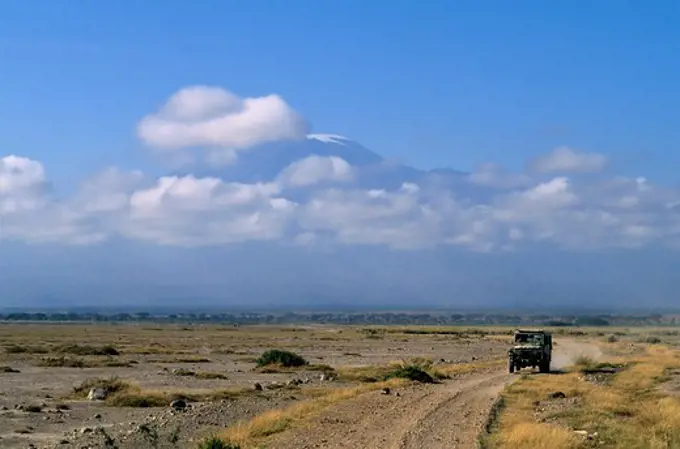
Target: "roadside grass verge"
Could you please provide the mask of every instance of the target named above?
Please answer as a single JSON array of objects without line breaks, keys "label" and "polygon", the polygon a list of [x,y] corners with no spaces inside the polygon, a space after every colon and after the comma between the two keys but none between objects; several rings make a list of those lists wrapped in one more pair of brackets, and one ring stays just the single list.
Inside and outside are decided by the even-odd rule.
[{"label": "roadside grass verge", "polygon": [[546,447],[557,449],[606,448],[654,449],[680,447],[680,397],[672,395],[660,388],[680,366],[680,351],[657,345],[649,346],[643,354],[599,362],[586,358],[578,358],[566,373],[550,375],[523,375],[502,393],[503,408],[497,417],[493,431],[485,439],[485,447],[492,449],[524,449]]},{"label": "roadside grass verge", "polygon": [[222,432],[219,436],[222,440],[230,442],[246,449],[255,448],[264,443],[268,437],[285,431],[301,424],[334,404],[354,398],[362,394],[388,387],[393,388],[397,386],[404,385],[406,381],[402,379],[393,379],[388,381],[365,384],[353,387],[341,388],[330,388],[323,392],[317,392],[318,396],[312,399],[306,400],[282,409],[270,410],[249,420],[238,423]]}]

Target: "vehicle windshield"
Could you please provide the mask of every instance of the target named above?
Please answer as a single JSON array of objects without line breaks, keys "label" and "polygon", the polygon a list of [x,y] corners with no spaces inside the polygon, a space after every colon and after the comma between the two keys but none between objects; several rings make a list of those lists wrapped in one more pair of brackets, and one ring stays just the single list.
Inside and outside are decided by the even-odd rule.
[{"label": "vehicle windshield", "polygon": [[515,337],[515,342],[522,345],[541,345],[543,341],[543,336],[540,334],[517,334]]}]

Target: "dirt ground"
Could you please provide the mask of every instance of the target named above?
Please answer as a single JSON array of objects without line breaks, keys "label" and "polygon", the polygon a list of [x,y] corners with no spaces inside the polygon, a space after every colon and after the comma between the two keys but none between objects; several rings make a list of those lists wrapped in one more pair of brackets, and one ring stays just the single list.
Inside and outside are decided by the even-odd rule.
[{"label": "dirt ground", "polygon": [[[194,447],[199,440],[243,420],[271,409],[278,409],[308,398],[308,391],[345,386],[345,382],[321,380],[318,371],[301,371],[293,373],[262,373],[254,371],[256,358],[266,349],[279,348],[295,351],[313,364],[324,364],[332,367],[373,366],[418,357],[451,364],[490,361],[504,357],[509,344],[503,336],[460,332],[448,334],[402,332],[398,329],[387,332],[354,327],[186,326],[118,325],[50,325],[0,324],[0,366],[16,372],[0,372],[0,448],[99,448]],[[502,371],[467,374],[439,385],[405,387],[400,396],[369,393],[328,411],[332,416],[345,417],[333,425],[324,425],[322,431],[306,435],[294,429],[273,440],[271,447],[371,447],[436,448],[448,441],[456,443],[446,447],[467,447],[484,417],[485,411],[506,377]],[[189,403],[186,411],[176,411],[168,405],[148,407],[121,407],[73,395],[74,388],[90,378],[107,378],[115,376],[146,391],[206,394],[212,391],[236,389],[242,394]],[[351,420],[352,429],[370,426],[395,433],[363,439],[342,438],[347,428],[346,419]],[[92,355],[77,353],[86,347],[113,346],[120,355]],[[429,428],[438,422],[449,432],[438,446]],[[291,388],[272,388],[295,378],[306,382]],[[461,433],[449,423],[467,423],[475,424]],[[177,369],[210,376],[179,375]],[[83,367],[40,366],[78,363]],[[408,425],[401,422],[394,417],[408,417]],[[255,391],[256,382],[264,386],[263,391]],[[339,439],[355,445],[340,446]]]}]

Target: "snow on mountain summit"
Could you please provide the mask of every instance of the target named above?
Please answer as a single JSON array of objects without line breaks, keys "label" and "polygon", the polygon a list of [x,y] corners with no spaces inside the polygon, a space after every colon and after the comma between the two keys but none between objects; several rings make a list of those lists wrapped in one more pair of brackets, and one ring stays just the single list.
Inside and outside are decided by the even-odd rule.
[{"label": "snow on mountain summit", "polygon": [[307,139],[317,140],[326,143],[333,143],[341,145],[345,145],[350,139],[346,138],[346,137],[334,134],[308,134]]}]

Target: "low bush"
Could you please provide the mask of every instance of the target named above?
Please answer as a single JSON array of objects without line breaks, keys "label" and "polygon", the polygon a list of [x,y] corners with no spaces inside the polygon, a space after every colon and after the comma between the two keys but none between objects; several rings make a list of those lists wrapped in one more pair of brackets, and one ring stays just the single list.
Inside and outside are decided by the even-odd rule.
[{"label": "low bush", "polygon": [[393,371],[386,375],[386,379],[398,378],[407,379],[413,381],[424,383],[435,383],[435,379],[428,373],[420,367],[416,365],[405,365],[397,368]]},{"label": "low bush", "polygon": [[262,367],[270,365],[278,365],[284,367],[298,367],[308,365],[308,363],[304,358],[299,355],[289,351],[273,349],[264,352],[256,361],[257,367]]},{"label": "low bush", "polygon": [[235,444],[230,443],[216,437],[211,437],[199,443],[198,449],[240,449],[240,446]]}]

